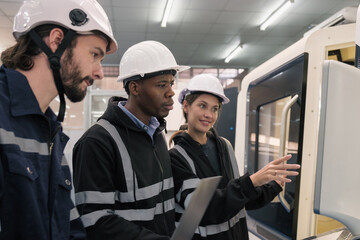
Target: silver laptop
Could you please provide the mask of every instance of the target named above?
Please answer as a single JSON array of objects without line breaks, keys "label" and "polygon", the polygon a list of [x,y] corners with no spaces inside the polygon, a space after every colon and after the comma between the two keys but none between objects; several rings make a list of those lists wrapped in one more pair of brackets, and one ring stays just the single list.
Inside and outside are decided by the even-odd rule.
[{"label": "silver laptop", "polygon": [[220,181],[221,176],[212,177],[201,179],[199,184],[194,192],[189,204],[181,218],[178,226],[172,236],[170,240],[191,240],[193,236],[195,231],[198,226],[217,187]]}]

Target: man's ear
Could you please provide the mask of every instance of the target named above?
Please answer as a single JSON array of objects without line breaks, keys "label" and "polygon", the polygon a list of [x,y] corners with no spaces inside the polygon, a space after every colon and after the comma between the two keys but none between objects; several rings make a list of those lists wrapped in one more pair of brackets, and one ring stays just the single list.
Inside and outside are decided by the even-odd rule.
[{"label": "man's ear", "polygon": [[135,96],[139,95],[141,84],[137,81],[130,81],[128,85],[130,94]]},{"label": "man's ear", "polygon": [[58,47],[61,43],[64,38],[64,32],[59,28],[55,28],[51,30],[49,36],[49,48],[54,52],[56,51]]}]

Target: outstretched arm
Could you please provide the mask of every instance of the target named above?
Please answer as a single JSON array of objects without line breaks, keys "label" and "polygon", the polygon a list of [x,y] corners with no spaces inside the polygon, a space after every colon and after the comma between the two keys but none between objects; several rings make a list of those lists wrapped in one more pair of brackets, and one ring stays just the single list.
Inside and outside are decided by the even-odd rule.
[{"label": "outstretched arm", "polygon": [[288,183],[292,180],[286,177],[288,176],[297,176],[299,172],[295,171],[289,171],[291,170],[295,170],[300,168],[300,164],[289,164],[283,163],[287,161],[291,158],[291,155],[287,155],[278,159],[274,160],[258,171],[250,176],[250,178],[252,182],[255,187],[261,186],[272,181],[276,181],[278,184],[283,185],[284,183]]}]

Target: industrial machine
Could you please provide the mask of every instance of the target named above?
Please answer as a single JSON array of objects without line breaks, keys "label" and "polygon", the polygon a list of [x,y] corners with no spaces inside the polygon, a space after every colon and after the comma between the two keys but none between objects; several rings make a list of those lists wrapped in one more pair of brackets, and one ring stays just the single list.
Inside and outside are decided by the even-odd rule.
[{"label": "industrial machine", "polygon": [[[359,203],[360,191],[360,179],[353,174],[360,170],[360,161],[354,151],[342,151],[343,158],[336,160],[344,162],[345,169],[333,169],[329,164],[335,164],[335,159],[330,160],[328,151],[335,143],[337,150],[341,151],[341,146],[336,145],[341,141],[360,141],[353,137],[346,140],[346,134],[340,135],[344,138],[331,142],[324,142],[328,129],[323,126],[325,114],[320,114],[326,104],[321,101],[322,94],[323,68],[324,61],[331,59],[339,61],[344,65],[358,71],[354,66],[355,56],[355,35],[356,23],[340,25],[317,30],[308,35],[250,72],[243,80],[238,97],[237,108],[235,148],[236,155],[241,175],[245,172],[253,173],[280,156],[288,153],[292,154],[291,163],[297,163],[301,164],[300,174],[290,184],[286,184],[282,193],[264,208],[247,212],[249,231],[261,239],[302,239],[311,238],[339,228],[346,229],[348,222],[339,217],[345,210],[347,215],[352,212],[358,212],[353,217],[359,222],[359,207],[347,203],[355,201],[345,201],[351,196]],[[331,201],[346,205],[334,214],[322,210],[330,206],[325,204],[327,198],[333,198]],[[338,171],[343,171],[340,177],[345,178],[331,188],[326,182],[332,173]],[[360,135],[360,125],[353,122],[346,129]],[[344,195],[340,185],[344,183],[349,184],[346,188],[350,195]],[[353,226],[348,226],[355,239],[359,233]],[[355,112],[359,113],[358,101],[351,106]],[[360,92],[360,85],[353,85],[353,92]],[[339,176],[333,176],[331,184],[336,184]],[[325,194],[322,190],[330,190],[332,194]],[[335,129],[336,124],[330,126]],[[338,167],[340,163],[332,167]],[[346,119],[347,115],[341,118]]]}]

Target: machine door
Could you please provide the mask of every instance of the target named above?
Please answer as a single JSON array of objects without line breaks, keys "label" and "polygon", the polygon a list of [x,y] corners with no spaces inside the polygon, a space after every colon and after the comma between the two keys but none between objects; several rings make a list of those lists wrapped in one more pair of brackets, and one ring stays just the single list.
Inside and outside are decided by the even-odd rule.
[{"label": "machine door", "polygon": [[[245,172],[247,171],[251,174],[259,170],[272,160],[289,153],[293,157],[287,162],[301,164],[302,143],[304,119],[305,94],[307,70],[307,54],[305,53],[267,75],[256,81],[249,87],[248,94],[248,117],[247,154],[248,158],[245,164]],[[269,204],[262,208],[254,210],[248,210],[248,225],[251,232],[263,239],[296,239],[298,197],[300,177],[292,177],[292,182],[285,185],[284,191]]]}]

